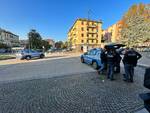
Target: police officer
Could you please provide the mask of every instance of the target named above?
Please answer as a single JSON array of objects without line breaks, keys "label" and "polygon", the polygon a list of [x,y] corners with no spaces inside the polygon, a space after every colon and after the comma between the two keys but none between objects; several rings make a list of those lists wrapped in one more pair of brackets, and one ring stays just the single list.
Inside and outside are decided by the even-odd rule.
[{"label": "police officer", "polygon": [[141,54],[140,54],[133,49],[132,47],[130,50],[129,48],[128,52],[127,50],[124,56],[123,61],[125,69],[125,79],[124,80],[129,82],[133,82],[134,68],[137,64],[137,61],[142,57]]},{"label": "police officer", "polygon": [[119,53],[119,52],[116,51],[116,55],[115,66],[115,73],[120,73],[120,63],[122,58],[121,57]]},{"label": "police officer", "polygon": [[107,63],[106,50],[105,49],[101,49],[100,60],[101,58],[101,66],[98,70],[98,74],[103,74],[106,67]]},{"label": "police officer", "polygon": [[111,80],[114,80],[113,76],[114,72],[114,68],[116,60],[115,62],[116,56],[116,54],[114,49],[112,48],[113,49],[108,50],[107,55],[107,61],[108,69],[107,78]]}]

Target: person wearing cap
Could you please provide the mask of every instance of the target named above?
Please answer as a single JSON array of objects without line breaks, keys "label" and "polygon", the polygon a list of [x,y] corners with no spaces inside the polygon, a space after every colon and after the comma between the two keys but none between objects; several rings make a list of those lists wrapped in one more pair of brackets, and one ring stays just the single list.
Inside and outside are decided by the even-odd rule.
[{"label": "person wearing cap", "polygon": [[132,48],[128,50],[127,50],[124,55],[123,61],[124,65],[125,73],[124,77],[125,77],[124,81],[133,82],[134,68],[135,66],[136,68],[137,62],[142,56],[140,56],[142,55],[137,52]]}]

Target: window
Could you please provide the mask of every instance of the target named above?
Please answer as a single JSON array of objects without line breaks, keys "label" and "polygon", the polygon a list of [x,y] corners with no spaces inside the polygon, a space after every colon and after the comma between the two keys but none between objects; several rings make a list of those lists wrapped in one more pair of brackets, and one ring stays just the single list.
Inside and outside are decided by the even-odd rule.
[{"label": "window", "polygon": [[82,26],[81,30],[84,31],[84,28]]},{"label": "window", "polygon": [[96,53],[97,51],[93,49],[94,50],[90,50],[89,54],[92,55],[96,55]]},{"label": "window", "polygon": [[93,43],[93,39],[91,42]]},{"label": "window", "polygon": [[96,43],[98,43],[98,40],[96,40]]},{"label": "window", "polygon": [[98,33],[97,36],[95,37],[98,37]]},{"label": "window", "polygon": [[89,34],[87,34],[87,37],[89,37]]},{"label": "window", "polygon": [[92,38],[94,36],[92,33]]},{"label": "window", "polygon": [[82,43],[84,43],[84,40],[81,40]]},{"label": "window", "polygon": [[82,37],[84,37],[84,34],[81,34]]},{"label": "window", "polygon": [[82,21],[81,24],[84,25],[84,21]]},{"label": "window", "polygon": [[87,28],[87,31],[89,31],[89,28]]}]

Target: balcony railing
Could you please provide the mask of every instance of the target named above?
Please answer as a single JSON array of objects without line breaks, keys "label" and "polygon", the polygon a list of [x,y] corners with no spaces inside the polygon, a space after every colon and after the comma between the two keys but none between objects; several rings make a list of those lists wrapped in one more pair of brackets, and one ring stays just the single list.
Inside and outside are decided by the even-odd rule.
[{"label": "balcony railing", "polygon": [[87,39],[97,39],[99,37],[95,37],[89,36],[91,37],[87,37]]},{"label": "balcony railing", "polygon": [[99,32],[97,31],[87,31],[88,34],[97,34]]},{"label": "balcony railing", "polygon": [[87,25],[88,28],[93,28],[97,27],[97,25]]}]

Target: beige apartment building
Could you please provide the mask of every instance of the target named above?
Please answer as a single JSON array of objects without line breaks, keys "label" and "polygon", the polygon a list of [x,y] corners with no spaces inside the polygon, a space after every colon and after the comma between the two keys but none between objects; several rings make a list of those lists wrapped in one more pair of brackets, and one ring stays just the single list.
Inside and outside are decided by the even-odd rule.
[{"label": "beige apartment building", "polygon": [[0,43],[6,44],[6,45],[11,47],[18,46],[19,46],[19,36],[14,34],[10,32],[0,28]]},{"label": "beige apartment building", "polygon": [[107,33],[111,33],[111,42],[119,42],[120,40],[122,27],[123,25],[122,21],[121,20],[119,21],[115,24],[114,24],[108,28],[105,32]]},{"label": "beige apartment building", "polygon": [[71,48],[76,50],[79,51],[86,51],[92,48],[99,47],[101,47],[101,43],[102,31],[102,23],[101,21],[97,21],[86,19],[82,19],[80,18],[75,21],[73,25],[70,29],[68,33],[68,41],[70,45]]}]

